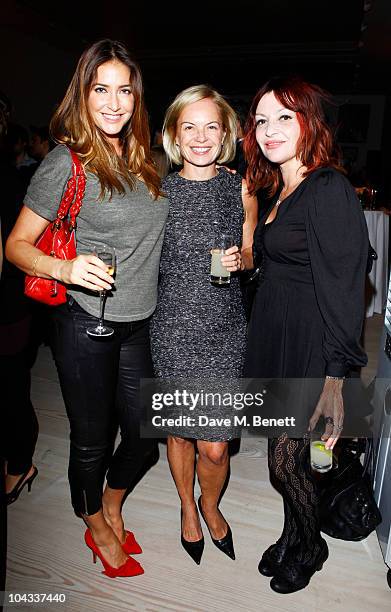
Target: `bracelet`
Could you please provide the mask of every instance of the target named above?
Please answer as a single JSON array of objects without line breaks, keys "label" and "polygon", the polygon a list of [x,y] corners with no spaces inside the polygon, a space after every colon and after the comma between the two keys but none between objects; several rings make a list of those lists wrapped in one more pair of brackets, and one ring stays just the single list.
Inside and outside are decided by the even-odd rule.
[{"label": "bracelet", "polygon": [[325,378],[331,380],[339,381],[340,380],[344,380],[345,378],[345,376],[341,376],[341,377],[326,375]]},{"label": "bracelet", "polygon": [[37,276],[37,265],[39,260],[42,256],[40,255],[35,257],[32,263],[32,276]]}]

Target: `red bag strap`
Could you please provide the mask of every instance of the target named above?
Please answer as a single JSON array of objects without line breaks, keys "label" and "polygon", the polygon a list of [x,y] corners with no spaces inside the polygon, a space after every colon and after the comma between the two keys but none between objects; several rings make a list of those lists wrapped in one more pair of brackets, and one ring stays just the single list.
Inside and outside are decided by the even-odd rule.
[{"label": "red bag strap", "polygon": [[68,147],[72,160],[72,174],[68,181],[66,189],[64,193],[58,209],[56,223],[61,225],[61,222],[69,213],[71,226],[76,227],[76,217],[79,213],[81,208],[85,190],[86,179],[83,167],[77,155]]}]

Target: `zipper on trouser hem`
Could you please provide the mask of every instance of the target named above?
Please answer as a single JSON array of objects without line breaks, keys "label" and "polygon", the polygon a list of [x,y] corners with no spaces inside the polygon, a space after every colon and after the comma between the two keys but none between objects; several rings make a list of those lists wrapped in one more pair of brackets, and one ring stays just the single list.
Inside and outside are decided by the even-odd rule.
[{"label": "zipper on trouser hem", "polygon": [[85,507],[85,513],[88,517],[89,514],[88,512],[88,508],[86,492],[83,488],[83,495]]}]

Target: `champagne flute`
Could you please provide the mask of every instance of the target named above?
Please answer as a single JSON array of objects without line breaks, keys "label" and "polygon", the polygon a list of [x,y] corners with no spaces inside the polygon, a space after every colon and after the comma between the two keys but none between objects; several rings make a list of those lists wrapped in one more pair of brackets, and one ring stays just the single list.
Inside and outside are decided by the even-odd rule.
[{"label": "champagne flute", "polygon": [[[99,290],[100,300],[100,312],[98,325],[94,327],[88,328],[86,330],[88,335],[96,337],[105,337],[110,336],[114,333],[114,329],[104,324],[104,309],[107,293],[105,289]],[[93,254],[107,265],[107,273],[112,276],[114,275],[116,267],[116,259],[115,248],[107,245],[102,245],[93,247]]]}]

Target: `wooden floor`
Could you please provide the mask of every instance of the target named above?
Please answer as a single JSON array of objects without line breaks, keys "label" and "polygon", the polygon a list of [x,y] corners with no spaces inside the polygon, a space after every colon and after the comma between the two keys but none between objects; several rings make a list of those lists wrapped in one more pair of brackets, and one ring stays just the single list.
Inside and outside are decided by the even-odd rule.
[{"label": "wooden floor", "polygon": [[[285,596],[276,594],[269,588],[269,580],[258,573],[257,566],[261,552],[278,538],[282,523],[281,500],[268,481],[266,458],[266,439],[243,439],[240,452],[233,457],[230,483],[221,506],[233,529],[237,560],[233,562],[214,547],[206,533],[206,546],[201,565],[197,567],[181,548],[179,537],[179,508],[177,496],[166,461],[164,445],[160,445],[161,457],[127,500],[124,513],[127,527],[135,532],[144,549],[140,558],[146,573],[136,578],[111,580],[101,574],[100,564],[93,565],[89,551],[82,542],[83,526],[71,510],[67,481],[68,427],[56,373],[48,349],[42,348],[33,372],[33,401],[38,413],[40,432],[35,458],[39,473],[30,494],[24,491],[19,500],[9,508],[8,590],[65,593],[67,603],[40,607],[45,610],[68,610],[73,612],[130,610],[151,612],[178,611],[194,612],[327,611],[361,612],[390,610],[391,594],[386,582],[386,570],[375,533],[359,544],[327,539],[331,553],[322,572],[317,573],[304,591]],[[366,342],[370,356],[367,381],[375,372],[382,317],[378,315],[367,321]]]}]

